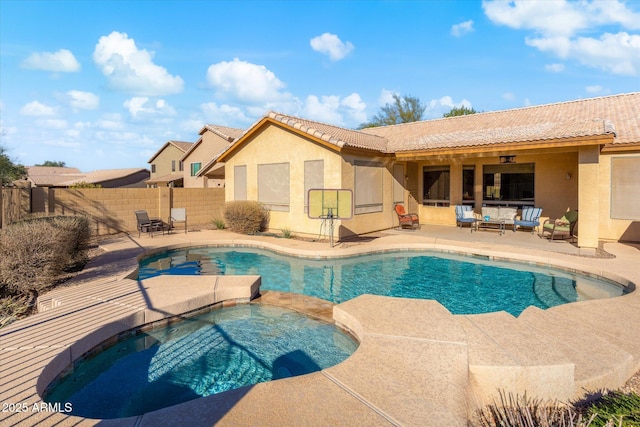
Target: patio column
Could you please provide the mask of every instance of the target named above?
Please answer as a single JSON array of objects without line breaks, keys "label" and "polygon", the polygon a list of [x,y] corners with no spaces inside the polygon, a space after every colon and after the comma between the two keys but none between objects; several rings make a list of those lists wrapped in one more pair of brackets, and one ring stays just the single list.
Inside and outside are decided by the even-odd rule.
[{"label": "patio column", "polygon": [[579,148],[578,177],[578,246],[585,249],[590,248],[594,250],[598,247],[599,233],[599,188],[600,184],[599,175],[599,164],[600,146],[585,146]]}]

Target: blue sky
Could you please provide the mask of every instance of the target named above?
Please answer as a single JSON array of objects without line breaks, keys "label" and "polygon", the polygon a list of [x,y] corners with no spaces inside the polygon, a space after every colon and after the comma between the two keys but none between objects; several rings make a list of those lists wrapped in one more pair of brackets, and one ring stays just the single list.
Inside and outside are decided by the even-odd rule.
[{"label": "blue sky", "polygon": [[452,107],[464,105],[482,112],[640,91],[640,1],[435,1],[214,1],[0,0],[0,143],[14,161],[28,166],[48,161],[62,161],[85,172],[98,169],[148,167],[148,159],[168,140],[196,141],[204,123],[247,128],[270,109],[353,129],[370,118],[395,94],[417,96],[427,107],[424,119],[439,118]]}]

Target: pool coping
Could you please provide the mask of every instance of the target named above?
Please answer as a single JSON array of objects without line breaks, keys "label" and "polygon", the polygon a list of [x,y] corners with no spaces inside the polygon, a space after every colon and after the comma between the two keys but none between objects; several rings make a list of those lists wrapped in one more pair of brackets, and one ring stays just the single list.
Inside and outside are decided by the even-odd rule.
[{"label": "pool coping", "polygon": [[[212,419],[221,424],[245,425],[259,421],[264,424],[304,419],[311,424],[351,424],[432,425],[465,425],[468,410],[493,397],[496,384],[518,391],[526,389],[544,397],[572,398],[586,386],[603,385],[610,388],[621,385],[640,368],[640,347],[631,339],[640,335],[640,299],[637,291],[609,300],[585,301],[538,312],[534,310],[515,318],[493,313],[485,315],[452,315],[436,302],[365,296],[335,306],[333,316],[336,323],[354,332],[362,344],[352,357],[337,366],[295,379],[280,380],[188,402],[131,419],[110,420],[119,425],[170,425],[168,420],[210,425]],[[634,266],[639,252],[619,243],[607,246],[617,257],[611,260],[587,258],[502,245],[476,244],[469,248],[468,243],[428,237],[389,236],[372,242],[339,248],[329,248],[322,244],[256,237],[246,237],[220,231],[137,239],[119,239],[104,245],[110,255],[121,250],[128,258],[119,262],[120,268],[116,276],[89,274],[77,281],[81,287],[108,286],[129,281],[140,255],[184,246],[237,245],[257,247],[285,254],[304,255],[317,259],[334,254],[345,256],[393,250],[432,250],[476,255],[496,259],[511,259],[538,265],[553,265],[569,271],[583,271],[627,284],[640,284],[640,274]],[[34,382],[46,382],[45,368],[65,347],[39,345],[11,350],[0,344],[0,355],[10,355],[11,375],[0,382],[0,402],[9,399],[34,402],[39,398]],[[589,356],[599,363],[606,359],[615,361],[603,367],[590,367],[585,359],[563,349],[554,351],[548,347],[569,340],[579,353],[584,351],[575,340],[576,329],[593,334],[593,342],[609,344],[619,352],[598,358],[592,344]],[[506,336],[521,348],[518,337],[509,335],[505,327],[529,333],[543,331],[546,357],[509,346],[500,340]],[[23,417],[16,413],[3,413],[0,419],[31,425],[35,422],[79,422],[91,424],[99,420],[79,419],[48,410]],[[65,306],[56,302],[56,292],[62,295],[68,289],[62,288],[42,297],[43,313],[55,314]],[[20,393],[11,395],[8,387],[18,381],[21,361],[33,374],[22,384]],[[598,328],[597,314],[606,314],[606,325],[618,325],[615,334],[606,327]],[[0,330],[0,337],[29,323],[26,319]],[[576,372],[580,369],[588,375],[576,382]],[[549,317],[558,330],[547,331],[549,321]],[[567,333],[550,341],[546,335]],[[48,321],[44,319],[35,328],[44,328]],[[560,326],[566,318],[569,323],[566,330]],[[429,363],[424,362],[425,355],[429,355]]]}]

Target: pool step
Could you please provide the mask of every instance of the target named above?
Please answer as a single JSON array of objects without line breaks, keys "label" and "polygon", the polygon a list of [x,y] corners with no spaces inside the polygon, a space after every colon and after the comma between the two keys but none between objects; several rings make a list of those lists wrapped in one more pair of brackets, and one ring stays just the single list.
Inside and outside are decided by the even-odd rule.
[{"label": "pool step", "polygon": [[[590,340],[594,337],[603,339],[612,345],[634,355],[640,354],[640,306],[634,302],[634,294],[624,296],[616,297],[616,304],[612,304],[610,299],[591,300],[560,306],[547,310],[550,314],[557,315],[566,323],[570,317],[572,322],[584,328],[586,340]],[[636,357],[633,361],[632,372],[640,371],[640,358]],[[597,348],[600,352],[600,347],[592,347]]]},{"label": "pool step", "polygon": [[328,378],[376,412],[383,415],[394,425],[418,425],[441,426],[466,425],[467,416],[466,412],[468,391],[468,355],[464,332],[453,316],[441,305],[435,301],[414,299],[391,298],[369,295],[362,295],[334,307],[334,318],[337,323],[353,331],[360,340],[360,346],[352,356],[343,362],[323,371]]},{"label": "pool step", "polygon": [[541,397],[553,397],[572,398],[574,394],[574,363],[565,353],[557,348],[555,339],[546,335],[533,327],[505,312],[497,312],[488,314],[456,316],[466,335],[469,352],[469,366],[470,382],[477,401],[481,403],[490,403],[500,398],[498,392],[507,389],[521,396],[525,394]]},{"label": "pool step", "polygon": [[535,307],[529,307],[520,315],[519,320],[534,328],[541,334],[555,340],[555,346],[563,352],[575,365],[575,383],[576,391],[580,396],[603,387],[614,389],[623,385],[626,379],[633,374],[633,358],[631,354],[621,348],[608,337],[601,334],[594,333],[593,327],[588,324],[574,321],[552,310],[545,311]]}]

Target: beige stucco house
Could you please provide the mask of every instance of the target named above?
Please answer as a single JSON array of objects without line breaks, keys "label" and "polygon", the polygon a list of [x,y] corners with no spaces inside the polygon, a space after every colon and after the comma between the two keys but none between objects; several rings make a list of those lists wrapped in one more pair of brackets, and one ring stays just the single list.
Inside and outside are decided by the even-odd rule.
[{"label": "beige stucco house", "polygon": [[215,161],[226,164],[226,200],[259,200],[271,209],[270,228],[287,228],[299,233],[318,235],[320,222],[307,216],[307,193],[310,188],[340,188],[353,190],[354,214],[351,219],[338,221],[335,228],[338,237],[390,228],[398,225],[393,205],[401,202],[411,211],[419,214],[421,223],[455,225],[454,204],[469,204],[479,211],[483,205],[535,206],[543,208],[543,217],[558,218],[567,210],[579,210],[577,244],[584,248],[596,248],[599,240],[640,241],[640,92],[618,95],[366,129],[355,131],[270,111],[229,146]]},{"label": "beige stucco house", "polygon": [[[241,136],[244,131],[240,129],[214,125],[205,125],[199,132],[200,138],[183,155],[181,159],[184,165],[183,180],[184,178],[184,187],[191,188],[199,188],[224,187],[224,164],[215,166],[215,160],[220,153],[227,149],[235,140]],[[205,167],[209,174],[203,174]]]},{"label": "beige stucco house", "polygon": [[151,170],[150,179],[146,182],[148,187],[161,187],[165,186],[172,187],[183,187],[184,171],[182,159],[184,155],[194,144],[190,142],[172,140],[167,142],[152,156],[148,162]]}]

